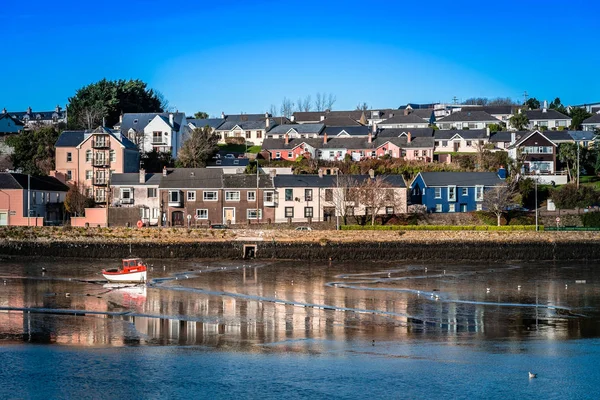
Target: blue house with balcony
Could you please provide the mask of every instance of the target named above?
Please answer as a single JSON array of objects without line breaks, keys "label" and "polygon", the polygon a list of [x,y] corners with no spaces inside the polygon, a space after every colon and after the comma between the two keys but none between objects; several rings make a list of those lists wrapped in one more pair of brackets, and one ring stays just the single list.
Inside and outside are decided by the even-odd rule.
[{"label": "blue house with balcony", "polygon": [[497,173],[489,172],[422,172],[417,175],[410,185],[409,197],[412,204],[421,204],[426,206],[428,212],[446,213],[457,212],[467,212],[481,210],[486,191],[494,187],[503,185],[506,177],[506,170],[502,167]]}]

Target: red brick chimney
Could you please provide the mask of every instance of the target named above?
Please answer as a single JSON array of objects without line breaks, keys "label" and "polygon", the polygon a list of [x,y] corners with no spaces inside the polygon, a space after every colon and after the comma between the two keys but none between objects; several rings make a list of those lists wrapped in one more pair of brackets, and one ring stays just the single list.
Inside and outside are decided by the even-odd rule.
[{"label": "red brick chimney", "polygon": [[327,144],[327,139],[328,141],[327,134],[328,133],[324,133],[323,139],[323,143],[326,144]]},{"label": "red brick chimney", "polygon": [[411,143],[412,139],[412,136],[410,132],[408,132],[407,137],[407,143]]},{"label": "red brick chimney", "polygon": [[373,133],[369,132],[368,137],[368,143],[372,143],[372,134]]},{"label": "red brick chimney", "polygon": [[285,137],[285,145],[288,145],[289,143],[289,136],[287,132],[284,137]]}]

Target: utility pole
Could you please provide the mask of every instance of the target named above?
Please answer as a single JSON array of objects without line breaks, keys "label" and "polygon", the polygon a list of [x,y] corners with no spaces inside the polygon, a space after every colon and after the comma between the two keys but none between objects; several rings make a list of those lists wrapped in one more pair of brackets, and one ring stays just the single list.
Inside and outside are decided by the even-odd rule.
[{"label": "utility pole", "polygon": [[456,96],[454,96],[452,100],[454,105],[458,104],[458,100]]},{"label": "utility pole", "polygon": [[[337,209],[339,206],[338,202],[336,202],[336,231],[340,229],[339,216],[339,215],[341,211]],[[343,198],[340,196],[339,187],[339,169],[336,169],[336,186],[337,194],[338,198]]]},{"label": "utility pole", "polygon": [[577,146],[577,185],[577,189],[579,189],[580,173],[580,146],[578,141],[575,141],[575,142]]},{"label": "utility pole", "polygon": [[27,212],[27,216],[28,226],[30,226],[30,219],[31,211],[30,207],[31,197],[31,191],[30,184],[31,186],[30,179],[30,174],[28,174],[28,193]]},{"label": "utility pole", "polygon": [[528,98],[528,94],[526,90],[525,90],[523,94],[524,101],[523,104],[525,104],[527,102]]}]

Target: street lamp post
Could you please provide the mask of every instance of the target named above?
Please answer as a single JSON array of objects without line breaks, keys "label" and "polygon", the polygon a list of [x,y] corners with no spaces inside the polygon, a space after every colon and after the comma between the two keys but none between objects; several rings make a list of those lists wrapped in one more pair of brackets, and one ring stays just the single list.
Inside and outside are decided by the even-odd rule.
[{"label": "street lamp post", "polygon": [[[336,202],[336,230],[340,230],[339,215],[341,210],[338,210],[339,204],[339,202]],[[341,198],[339,191],[339,169],[336,169],[336,183],[337,197],[340,198]]]},{"label": "street lamp post", "polygon": [[535,183],[535,197],[534,201],[535,211],[535,217],[536,233],[538,230],[538,211],[537,192],[537,178],[536,176]]}]

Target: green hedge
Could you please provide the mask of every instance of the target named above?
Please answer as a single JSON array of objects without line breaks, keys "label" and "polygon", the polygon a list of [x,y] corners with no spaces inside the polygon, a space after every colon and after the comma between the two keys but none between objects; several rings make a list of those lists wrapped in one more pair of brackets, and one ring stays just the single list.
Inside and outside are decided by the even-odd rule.
[{"label": "green hedge", "polygon": [[582,222],[584,227],[588,227],[599,228],[600,226],[600,212],[587,212],[589,213],[584,213],[581,217]]},{"label": "green hedge", "polygon": [[[535,231],[535,225],[519,225],[499,226],[477,225],[451,225],[449,226],[443,225],[367,225],[346,225],[341,226],[341,230],[388,230],[411,231]],[[540,225],[538,228],[540,231],[544,230],[544,227]]]}]

